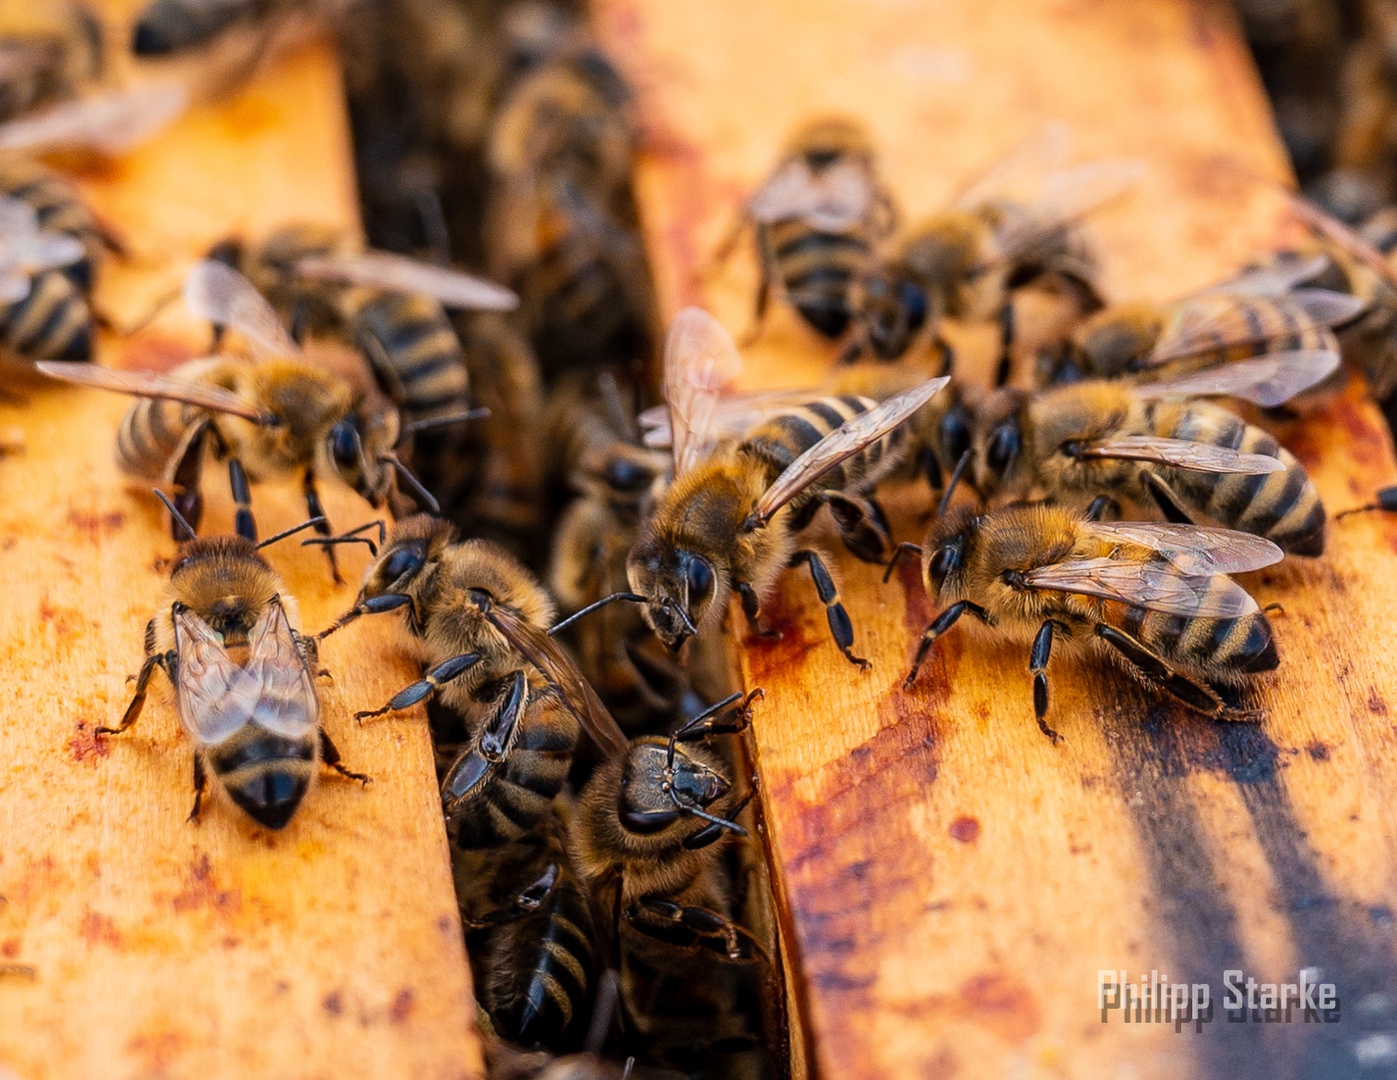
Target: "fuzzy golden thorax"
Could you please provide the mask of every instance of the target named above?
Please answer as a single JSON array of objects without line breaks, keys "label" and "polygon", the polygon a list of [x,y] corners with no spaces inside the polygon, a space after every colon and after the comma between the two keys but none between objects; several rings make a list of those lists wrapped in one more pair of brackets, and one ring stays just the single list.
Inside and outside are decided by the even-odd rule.
[{"label": "fuzzy golden thorax", "polygon": [[736,583],[751,583],[759,598],[764,597],[784,569],[793,545],[783,507],[765,528],[743,530],[744,522],[771,481],[767,468],[732,446],[675,481],[658,499],[653,513],[642,526],[626,563],[631,590],[648,598],[644,610],[647,623],[668,647],[676,650],[694,633],[705,633],[718,622]]},{"label": "fuzzy golden thorax", "polygon": [[1114,305],[1086,318],[1074,333],[1070,349],[1083,374],[1090,378],[1113,378],[1136,369],[1140,363],[1153,349],[1163,328],[1163,314],[1156,305],[1146,302],[1132,302]]},{"label": "fuzzy golden thorax", "polygon": [[922,286],[929,298],[934,319],[945,317],[970,319],[987,317],[997,307],[1003,296],[1003,273],[994,266],[995,241],[992,226],[981,213],[945,212],[926,220],[912,231],[900,250],[899,261]]},{"label": "fuzzy golden thorax", "polygon": [[164,601],[157,615],[157,646],[162,652],[173,647],[174,639],[171,609],[176,602],[187,607],[221,637],[229,648],[245,645],[249,634],[273,597],[280,596],[290,618],[295,621],[294,601],[285,594],[283,583],[251,542],[240,537],[226,535],[196,539],[181,544],[174,562]]},{"label": "fuzzy golden thorax", "polygon": [[1080,494],[1091,496],[1109,491],[1132,495],[1140,467],[1135,461],[1079,456],[1082,449],[1122,435],[1146,433],[1144,406],[1126,383],[1101,380],[1075,384],[1039,394],[1029,401],[1025,419],[1025,463],[1042,490],[1059,495]]},{"label": "fuzzy golden thorax", "polygon": [[799,127],[790,137],[785,145],[783,161],[803,156],[812,170],[816,171],[842,159],[854,159],[871,169],[874,152],[872,138],[861,122],[849,117],[830,115],[815,118]]},{"label": "fuzzy golden thorax", "polygon": [[233,443],[245,456],[244,464],[251,479],[260,480],[314,463],[333,426],[349,414],[354,404],[353,391],[345,382],[322,368],[297,358],[272,358],[248,366],[243,375],[241,388],[245,398],[276,419],[272,425],[256,426],[240,420],[234,422],[242,426],[244,436]]}]

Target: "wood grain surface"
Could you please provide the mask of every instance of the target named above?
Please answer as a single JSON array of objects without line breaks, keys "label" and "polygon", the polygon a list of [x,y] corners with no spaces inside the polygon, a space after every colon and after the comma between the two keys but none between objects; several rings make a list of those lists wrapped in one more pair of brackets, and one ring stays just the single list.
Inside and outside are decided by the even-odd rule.
[{"label": "wood grain surface", "polygon": [[[744,681],[767,690],[754,724],[755,746],[809,1066],[820,1077],[1331,1077],[1391,1075],[1397,1058],[1397,829],[1397,671],[1392,654],[1397,628],[1397,522],[1372,515],[1330,525],[1328,553],[1245,578],[1261,603],[1283,602],[1274,623],[1283,665],[1253,693],[1265,722],[1221,726],[1145,693],[1118,672],[1054,657],[1052,721],[1067,740],[1054,748],[1034,727],[1027,649],[996,647],[954,631],[941,640],[913,693],[899,687],[931,609],[912,567],[884,588],[879,569],[836,555],[842,593],[870,672],[852,670],[832,644],[808,580],[792,573],[765,612],[784,637],[777,645],[754,639],[734,620]],[[1134,195],[1095,220],[1110,298],[1167,298],[1221,276],[1277,239],[1280,216],[1274,195],[1245,176],[1285,177],[1285,163],[1260,89],[1226,6],[1186,0],[882,0],[715,0],[699,6],[654,0],[600,0],[601,33],[638,85],[649,146],[637,185],[665,313],[701,301],[738,334],[748,325],[757,272],[749,245],[716,273],[709,263],[740,202],[767,174],[788,131],[816,112],[860,116],[878,137],[885,174],[911,219],[937,208],[962,179],[1052,117],[1072,125],[1081,157],[1139,156],[1149,171]],[[1376,410],[1355,383],[1313,415],[1275,430],[1312,472],[1332,512],[1359,503],[1397,477],[1390,437]],[[1096,973],[1105,968],[1211,986],[1215,1018],[1199,1030],[1100,1018]],[[1230,1023],[1220,1006],[1224,970],[1241,968],[1260,982],[1293,981],[1304,967],[1339,986],[1339,1023]],[[750,385],[810,385],[830,368],[834,350],[779,310],[747,353]],[[920,539],[928,497],[910,489],[891,497],[899,539]],[[984,377],[992,330],[964,327],[957,335],[968,378]]]},{"label": "wood grain surface", "polygon": [[[0,428],[23,448],[0,461],[0,648],[8,678],[0,721],[0,963],[16,966],[0,976],[0,1077],[55,1077],[473,1077],[482,1074],[474,1012],[425,722],[419,714],[357,728],[352,711],[377,705],[416,675],[392,653],[389,627],[368,621],[326,642],[321,657],[335,679],[321,688],[322,719],[349,764],[374,776],[372,787],[323,776],[284,832],[261,831],[217,792],[197,826],[184,822],[192,801],[191,750],[160,677],[139,725],[117,738],[93,733],[118,719],[131,693],[125,677],[140,666],[143,628],[161,599],[174,544],[151,492],[123,481],[111,459],[115,426],[126,400],[8,375]],[[259,233],[296,218],[359,228],[334,52],[314,43],[269,64],[243,93],[197,108],[128,158],[91,168],[80,177],[95,207],[131,247],[131,259],[110,263],[98,296],[103,309],[126,322],[172,285],[210,243],[238,229]],[[348,586],[333,588],[324,558],[292,541],[266,551],[300,605],[301,628],[314,632],[351,604],[367,554],[346,552]],[[208,346],[207,331],[173,315],[128,342],[106,337],[99,358],[108,365],[163,368]],[[256,486],[254,507],[263,536],[305,519],[298,482]],[[373,511],[344,486],[326,480],[323,493],[331,522],[346,527],[371,519]],[[205,532],[232,530],[225,475],[210,465]]]}]

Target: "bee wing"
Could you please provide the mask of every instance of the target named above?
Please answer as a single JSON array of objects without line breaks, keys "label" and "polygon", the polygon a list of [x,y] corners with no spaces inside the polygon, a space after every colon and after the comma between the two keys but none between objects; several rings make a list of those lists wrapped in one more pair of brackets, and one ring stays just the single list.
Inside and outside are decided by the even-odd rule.
[{"label": "bee wing", "polygon": [[290,337],[273,307],[245,277],[226,264],[215,260],[203,260],[192,267],[184,282],[184,300],[190,311],[198,318],[239,332],[263,353],[269,355],[298,355],[300,350]]},{"label": "bee wing", "polygon": [[1291,211],[1318,233],[1332,242],[1339,248],[1362,263],[1381,279],[1393,287],[1397,287],[1397,275],[1392,264],[1382,252],[1366,240],[1355,230],[1310,202],[1293,193],[1285,192]]},{"label": "bee wing", "polygon": [[1310,257],[1245,270],[1231,278],[1200,290],[1192,294],[1197,296],[1219,294],[1242,294],[1256,296],[1273,297],[1285,294],[1304,282],[1312,279],[1323,273],[1329,263],[1329,258],[1321,253]]},{"label": "bee wing", "polygon": [[259,724],[279,734],[292,738],[302,737],[318,725],[319,702],[313,681],[279,598],[274,597],[249,635],[249,657],[245,669],[260,689],[252,716]]},{"label": "bee wing", "polygon": [[952,205],[957,209],[972,211],[987,201],[1009,195],[1026,180],[1032,182],[1063,168],[1071,152],[1071,131],[1067,124],[1059,120],[1049,122],[961,183],[952,199]]},{"label": "bee wing", "polygon": [[[1286,333],[1283,328],[1259,326],[1252,318],[1242,296],[1230,293],[1210,293],[1185,300],[1174,311],[1147,361],[1148,366],[1156,366],[1175,359],[1237,345],[1263,342]],[[1363,301],[1349,295],[1321,289],[1300,289],[1269,299],[1287,313],[1294,323],[1328,327],[1344,322],[1358,314],[1366,306]]]},{"label": "bee wing", "polygon": [[1149,399],[1173,396],[1231,396],[1265,407],[1275,407],[1323,381],[1338,368],[1341,359],[1339,353],[1328,350],[1297,350],[1272,353],[1251,359],[1222,364],[1169,380],[1137,386],[1136,393],[1142,398]]},{"label": "bee wing", "polygon": [[17,239],[28,238],[39,234],[40,230],[37,212],[28,202],[9,196],[0,196],[0,244],[7,245]]},{"label": "bee wing", "polygon": [[492,604],[486,609],[482,609],[483,615],[539,672],[558,693],[561,701],[580,723],[583,729],[606,757],[625,752],[628,744],[618,725],[585,678],[548,635],[510,609],[497,604]]},{"label": "bee wing", "polygon": [[25,298],[31,290],[31,275],[21,270],[0,266],[0,304],[8,305],[17,303]]},{"label": "bee wing", "polygon": [[182,723],[187,732],[202,744],[216,744],[224,741],[243,728],[252,718],[260,693],[260,683],[228,656],[221,637],[189,609],[181,608],[173,613],[176,650],[178,655],[177,708]]},{"label": "bee wing", "polygon": [[231,391],[219,387],[192,382],[148,371],[120,370],[105,368],[85,362],[41,361],[34,366],[42,373],[63,381],[134,396],[179,401],[196,407],[237,416],[255,423],[264,423],[266,418]]},{"label": "bee wing", "polygon": [[1047,178],[1040,195],[1032,201],[1025,212],[1012,214],[996,234],[999,260],[1008,260],[1029,249],[1049,235],[1084,218],[1130,190],[1138,181],[1144,170],[1143,162],[1132,159],[1112,159],[1090,162]]},{"label": "bee wing", "polygon": [[56,149],[84,149],[110,155],[123,153],[162,129],[187,108],[189,92],[178,83],[158,82],[122,90],[114,90],[58,105],[0,125],[0,149],[15,149],[33,152]]},{"label": "bee wing", "polygon": [[664,354],[664,396],[669,408],[672,446],[676,476],[684,474],[696,464],[715,442],[714,420],[721,391],[735,380],[742,370],[742,360],[730,335],[712,315],[698,307],[687,307],[677,315],[667,335]]},{"label": "bee wing", "polygon": [[1031,587],[1097,597],[1166,613],[1197,617],[1236,618],[1259,611],[1255,600],[1243,589],[1223,574],[1185,574],[1169,562],[1116,560],[1109,558],[1093,558],[1063,562],[1030,570],[1023,576]]},{"label": "bee wing", "polygon": [[[766,418],[792,406],[805,403],[820,392],[817,388],[798,388],[723,395],[715,406],[713,426],[720,438],[740,437]],[[662,405],[645,410],[639,417],[644,445],[653,448],[670,448],[673,442],[668,408]]]},{"label": "bee wing", "polygon": [[298,259],[295,270],[301,275],[315,280],[365,286],[406,294],[419,294],[434,298],[445,307],[472,310],[511,311],[519,306],[519,297],[506,287],[472,275],[389,252],[366,251],[355,253],[335,253]]},{"label": "bee wing", "polygon": [[846,422],[793,461],[759,499],[753,514],[764,523],[778,509],[820,477],[888,433],[908,419],[951,380],[948,375],[925,382],[911,390],[890,398],[866,412]]},{"label": "bee wing", "polygon": [[801,219],[814,228],[831,231],[847,229],[867,215],[873,197],[866,174],[856,161],[842,159],[815,173],[800,159],[794,159],[781,168],[750,198],[747,214],[755,221],[765,223],[791,219]]},{"label": "bee wing", "polygon": [[1139,460],[1195,471],[1217,473],[1261,474],[1284,471],[1286,467],[1279,459],[1267,455],[1247,453],[1216,445],[1147,435],[1126,435],[1094,444],[1081,452],[1084,457]]},{"label": "bee wing", "polygon": [[1238,573],[1251,571],[1280,562],[1284,553],[1272,542],[1253,534],[1227,529],[1185,524],[1141,522],[1092,522],[1085,525],[1086,530],[1094,536],[1113,542],[1135,544],[1159,552],[1178,569],[1187,574]]}]

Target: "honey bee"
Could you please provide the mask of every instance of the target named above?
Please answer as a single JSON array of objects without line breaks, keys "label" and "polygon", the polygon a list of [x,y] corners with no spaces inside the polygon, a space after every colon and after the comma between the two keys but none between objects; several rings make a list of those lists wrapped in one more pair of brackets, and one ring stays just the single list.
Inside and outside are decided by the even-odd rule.
[{"label": "honey bee", "polygon": [[770,962],[764,946],[732,917],[733,900],[718,841],[747,833],[736,821],[751,794],[739,798],[720,755],[699,743],[710,736],[742,731],[750,721],[753,702],[760,690],[735,694],[688,721],[669,737],[649,736],[632,741],[628,750],[599,767],[582,790],[578,812],[569,827],[573,865],[597,912],[615,912],[622,977],[622,1003],[628,1026],[660,1063],[690,1070],[701,1060],[750,1049],[759,1041],[746,1016],[732,1006],[733,984],[754,961]]},{"label": "honey bee", "polygon": [[95,13],[79,3],[38,4],[21,14],[13,3],[4,13],[4,25],[0,32],[0,122],[37,108],[78,95],[81,88],[100,78],[104,67],[102,26]]},{"label": "honey bee", "polygon": [[1274,405],[1332,371],[1338,359],[1331,354],[1275,354],[1140,387],[1103,379],[1032,393],[1003,388],[982,405],[975,435],[976,488],[987,498],[1018,499],[1037,491],[1068,503],[1125,499],[1140,507],[1152,502],[1171,522],[1209,521],[1266,538],[1291,554],[1317,556],[1323,552],[1325,512],[1317,490],[1299,461],[1267,433],[1216,404],[1191,398],[1188,394],[1231,394]]},{"label": "honey bee", "polygon": [[552,603],[528,571],[499,547],[483,540],[457,541],[454,525],[420,514],[395,523],[369,569],[354,607],[323,633],[321,638],[363,615],[405,609],[406,643],[427,667],[423,679],[402,690],[383,707],[355,714],[360,720],[409,707],[432,696],[465,724],[468,741],[442,779],[442,797],[450,828],[463,849],[518,841],[545,818],[567,775],[583,731],[606,754],[623,751],[626,740],[593,691],[545,630],[553,615]]},{"label": "honey bee", "polygon": [[322,724],[314,681],[318,668],[317,642],[294,629],[295,604],[276,573],[259,553],[259,549],[313,525],[311,520],[257,544],[242,536],[200,537],[167,500],[175,527],[186,535],[173,563],[166,601],[145,628],[145,657],[132,699],[116,728],[97,728],[98,733],[119,734],[133,726],[142,711],[153,672],[159,667],[174,687],[180,722],[195,744],[194,775],[195,801],[188,820],[197,820],[210,771],[237,806],[266,829],[281,829],[288,823],[315,779],[318,763],[367,785],[371,778],[348,770]]},{"label": "honey bee", "polygon": [[882,360],[899,359],[917,343],[928,342],[942,355],[945,373],[953,366],[953,352],[938,331],[944,318],[972,321],[998,320],[1001,330],[1001,350],[997,382],[1007,381],[1014,338],[1012,291],[1032,282],[1053,282],[1071,296],[1074,309],[1085,315],[1103,306],[1096,284],[1096,257],[1079,225],[1083,218],[1127,191],[1140,173],[1139,162],[1099,161],[1045,175],[1032,199],[1016,199],[1004,194],[1017,174],[1063,160],[1068,147],[1065,129],[1054,125],[1000,162],[960,196],[955,205],[912,228],[889,257],[870,262],[851,280],[850,303],[857,329],[843,355],[850,360],[866,349]]},{"label": "honey bee", "polygon": [[577,879],[565,848],[562,818],[555,814],[535,836],[498,847],[470,850],[452,846],[453,875],[467,938],[477,996],[497,1035],[519,1046],[558,1052],[579,1047],[588,1025],[588,1008],[596,991],[597,955],[591,902]]},{"label": "honey bee", "polygon": [[180,511],[197,529],[202,511],[201,476],[205,450],[226,463],[237,509],[236,532],[247,540],[256,540],[248,483],[300,471],[309,514],[324,521],[316,480],[317,471],[332,471],[376,507],[395,490],[395,473],[416,484],[393,450],[400,436],[397,413],[385,403],[368,400],[335,374],[304,358],[285,332],[275,312],[245,278],[219,262],[203,262],[191,271],[185,286],[186,303],[200,318],[239,331],[256,353],[256,360],[222,354],[188,361],[167,375],[101,368],[94,365],[41,362],[38,369],[54,378],[140,397],[123,418],[115,445],[118,464],[129,476],[173,482]]},{"label": "honey bee", "polygon": [[331,19],[345,5],[334,0],[149,0],[139,12],[132,31],[131,50],[135,56],[145,59],[171,56],[205,48],[224,40],[235,30],[256,30],[264,42],[275,42],[275,30],[288,20],[300,14],[317,14]]},{"label": "honey bee", "polygon": [[1293,265],[1278,264],[1249,272],[1169,304],[1133,302],[1109,306],[1084,320],[1067,341],[1043,350],[1038,357],[1038,382],[1048,384],[1091,378],[1127,378],[1135,382],[1150,382],[1271,352],[1339,352],[1333,328],[1352,319],[1366,306],[1359,298],[1323,289],[1292,287],[1316,273],[1315,260],[1301,260]]},{"label": "honey bee", "polygon": [[1240,686],[1251,676],[1277,668],[1278,657],[1268,621],[1251,596],[1226,575],[1271,565],[1282,558],[1281,550],[1268,541],[1246,533],[1176,524],[1131,522],[1103,523],[1057,505],[1014,504],[977,515],[962,507],[934,523],[921,549],[923,585],[943,609],[925,630],[905,685],[909,689],[933,643],[964,615],[973,615],[987,636],[1032,643],[1030,657],[1035,711],[1040,729],[1055,743],[1061,736],[1047,725],[1048,695],[1047,670],[1054,639],[1109,657],[1142,682],[1167,692],[1192,709],[1220,719],[1249,719],[1258,714],[1226,704],[1217,688]]},{"label": "honey bee", "polygon": [[948,382],[943,376],[880,404],[854,395],[824,398],[775,412],[740,439],[716,446],[715,414],[720,390],[739,372],[742,362],[728,333],[707,313],[691,307],[678,315],[665,346],[665,394],[669,409],[675,479],[657,499],[628,557],[627,570],[632,591],[645,599],[643,617],[671,650],[716,624],[735,590],[748,619],[756,624],[762,602],[787,567],[807,563],[837,645],[850,661],[866,668],[868,662],[854,655],[852,626],[822,556],[811,547],[796,549],[796,538],[823,504],[829,506],[846,545],[859,557],[880,562],[889,542],[884,514],[867,496],[873,485],[897,465],[908,441],[899,427]]}]

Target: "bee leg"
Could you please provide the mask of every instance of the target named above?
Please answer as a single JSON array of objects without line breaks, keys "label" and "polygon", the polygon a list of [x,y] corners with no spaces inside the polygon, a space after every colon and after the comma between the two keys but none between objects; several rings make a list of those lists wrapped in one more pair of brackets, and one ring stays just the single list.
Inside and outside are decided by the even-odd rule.
[{"label": "bee leg", "polygon": [[841,539],[847,549],[863,561],[882,564],[891,543],[891,531],[884,512],[877,502],[870,498],[855,498],[839,492],[825,492],[818,498],[827,505],[840,533]]},{"label": "bee leg", "polygon": [[197,750],[194,755],[193,766],[193,777],[195,793],[194,803],[186,820],[187,823],[195,823],[199,820],[203,797],[207,787],[207,779],[202,756]]},{"label": "bee leg", "polygon": [[904,681],[904,689],[910,689],[914,683],[919,670],[935,640],[952,627],[961,616],[969,612],[988,625],[993,625],[993,621],[986,610],[965,599],[953,604],[938,615],[924,632],[910,672]]},{"label": "bee leg", "polygon": [[720,734],[738,734],[749,726],[752,714],[752,701],[764,697],[764,689],[756,688],[744,697],[739,691],[711,706],[685,723],[674,735],[675,742],[693,741]]},{"label": "bee leg", "polygon": [[537,911],[553,893],[560,877],[560,870],[557,862],[550,862],[537,880],[522,890],[509,905],[487,912],[478,919],[463,919],[468,930],[477,930],[512,922],[530,915]]},{"label": "bee leg", "polygon": [[1141,480],[1167,521],[1179,524],[1196,524],[1190,516],[1179,507],[1177,497],[1165,481],[1154,473],[1145,469],[1141,474]]},{"label": "bee leg", "polygon": [[851,621],[846,610],[838,598],[837,590],[824,562],[818,553],[809,548],[795,553],[789,564],[794,567],[802,562],[807,563],[820,600],[825,605],[828,624],[836,643],[849,661],[866,670],[871,667],[870,662],[853,654],[852,647],[854,639]]},{"label": "bee leg", "polygon": [[776,270],[768,247],[759,234],[758,241],[760,276],[755,302],[752,325],[739,343],[744,347],[754,342],[759,336],[764,323]]},{"label": "bee leg", "polygon": [[1034,705],[1038,725],[1043,734],[1049,737],[1054,746],[1063,738],[1045,723],[1045,718],[1048,706],[1048,687],[1046,671],[1050,656],[1054,628],[1067,631],[1065,624],[1049,619],[1043,623],[1033,642],[1030,659],[1030,668],[1034,681]]},{"label": "bee leg", "polygon": [[[175,491],[174,504],[180,514],[197,533],[201,522],[203,506],[201,483],[206,442],[209,426],[206,422],[201,424],[188,439],[172,474],[172,483]],[[180,536],[182,529],[178,522],[172,519],[171,525],[172,535],[176,541],[193,538]]]},{"label": "bee leg", "polygon": [[452,815],[480,789],[493,773],[495,766],[503,760],[514,740],[514,734],[528,703],[526,676],[522,670],[516,670],[505,692],[498,700],[478,739],[449,766],[441,785],[442,796],[448,815]]},{"label": "bee leg", "polygon": [[148,685],[155,669],[159,667],[164,670],[169,678],[174,681],[173,673],[176,654],[172,652],[160,654],[149,651],[153,646],[153,629],[154,625],[153,621],[148,625],[147,632],[148,652],[137,677],[134,695],[116,728],[98,727],[94,729],[96,734],[118,734],[124,732],[136,722],[143,708],[147,695]]},{"label": "bee leg", "polygon": [[[709,824],[684,839],[681,845],[687,850],[700,850],[714,843],[725,835],[734,832],[735,820],[753,797],[753,792],[749,791],[729,812],[729,819],[715,819]],[[744,830],[737,835],[748,835]]]},{"label": "bee leg", "polygon": [[1226,705],[1212,689],[1171,668],[1168,663],[1136,639],[1113,627],[1103,624],[1097,624],[1096,634],[1117,650],[1146,680],[1159,686],[1190,707],[1206,715],[1220,718],[1228,712]]},{"label": "bee leg", "polygon": [[1006,300],[999,313],[1000,333],[1000,350],[994,385],[1001,387],[1007,384],[1012,373],[1012,346],[1015,339],[1015,321],[1013,303]]},{"label": "bee leg", "polygon": [[251,499],[249,482],[244,468],[240,460],[235,457],[229,459],[229,482],[235,506],[235,531],[237,535],[255,543],[257,539],[257,531],[250,504]]},{"label": "bee leg", "polygon": [[938,332],[932,340],[932,345],[940,351],[942,356],[942,363],[938,375],[945,376],[952,374],[955,366],[956,355],[953,346]]},{"label": "bee leg", "polygon": [[773,631],[762,626],[759,621],[760,609],[760,600],[750,582],[734,582],[735,587],[740,595],[743,611],[754,633],[759,637],[772,640],[780,640],[782,634],[778,631]]},{"label": "bee leg", "polygon": [[1084,512],[1084,519],[1093,522],[1102,520],[1105,513],[1109,510],[1117,519],[1121,513],[1119,503],[1113,498],[1104,494],[1096,497]]},{"label": "bee leg", "polygon": [[624,911],[627,922],[639,932],[676,945],[702,945],[735,961],[766,957],[766,952],[749,932],[721,914],[700,906],[683,906],[672,901],[654,897],[644,897]]},{"label": "bee leg", "polygon": [[352,771],[342,764],[341,754],[322,726],[319,730],[319,740],[322,762],[339,774],[347,778],[360,781],[364,786],[368,786],[373,780],[370,776]]},{"label": "bee leg", "polygon": [[[320,536],[329,537],[333,535],[333,529],[325,517],[324,510],[316,484],[314,470],[308,467],[303,475],[302,484],[303,496],[305,500],[309,517],[322,519],[313,527]],[[329,560],[333,579],[336,586],[345,583],[339,571],[333,545],[323,545]]]},{"label": "bee leg", "polygon": [[401,690],[384,706],[378,709],[356,712],[355,717],[358,721],[407,708],[427,698],[442,684],[467,671],[482,659],[479,653],[471,652],[451,658],[428,670],[422,679]]}]

